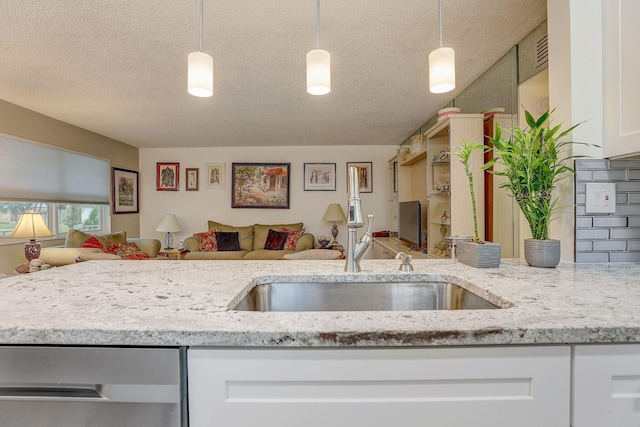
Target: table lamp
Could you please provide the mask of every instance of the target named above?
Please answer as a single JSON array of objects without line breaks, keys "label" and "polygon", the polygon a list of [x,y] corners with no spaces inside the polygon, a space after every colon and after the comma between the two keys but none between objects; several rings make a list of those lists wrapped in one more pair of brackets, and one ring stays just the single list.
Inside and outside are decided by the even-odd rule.
[{"label": "table lamp", "polygon": [[168,250],[173,249],[173,239],[172,232],[177,232],[182,231],[175,214],[165,214],[162,219],[160,223],[155,230],[162,232],[166,232],[164,240],[165,248],[163,249]]},{"label": "table lamp", "polygon": [[25,244],[25,257],[29,262],[40,257],[41,247],[40,243],[36,242],[36,237],[50,237],[54,234],[50,231],[45,223],[41,213],[34,213],[33,209],[28,212],[22,212],[14,230],[6,237],[11,238],[28,238],[29,242]]},{"label": "table lamp", "polygon": [[329,205],[323,217],[323,221],[332,221],[333,225],[331,233],[333,237],[333,240],[330,244],[330,246],[336,246],[340,244],[337,241],[338,230],[336,222],[341,222],[346,221],[346,217],[340,205],[341,204],[334,203]]}]

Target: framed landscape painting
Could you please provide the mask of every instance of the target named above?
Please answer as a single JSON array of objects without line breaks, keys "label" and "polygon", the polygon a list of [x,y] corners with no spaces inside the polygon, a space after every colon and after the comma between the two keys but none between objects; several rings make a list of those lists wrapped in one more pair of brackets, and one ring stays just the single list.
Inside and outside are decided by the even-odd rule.
[{"label": "framed landscape painting", "polygon": [[290,163],[232,163],[232,208],[264,208],[285,209],[289,209],[289,187]]},{"label": "framed landscape painting", "polygon": [[179,163],[164,163],[158,162],[157,167],[156,190],[161,191],[179,191],[178,183],[179,185]]},{"label": "framed landscape painting", "polygon": [[373,191],[372,166],[372,162],[348,162],[347,165],[347,192],[348,190],[349,169],[352,165],[356,167],[358,171],[359,191],[362,193],[372,193]]},{"label": "framed landscape painting", "polygon": [[336,163],[304,163],[304,191],[336,191]]},{"label": "framed landscape painting", "polygon": [[117,168],[112,168],[112,192],[113,214],[139,213],[138,202],[138,172],[135,171]]}]

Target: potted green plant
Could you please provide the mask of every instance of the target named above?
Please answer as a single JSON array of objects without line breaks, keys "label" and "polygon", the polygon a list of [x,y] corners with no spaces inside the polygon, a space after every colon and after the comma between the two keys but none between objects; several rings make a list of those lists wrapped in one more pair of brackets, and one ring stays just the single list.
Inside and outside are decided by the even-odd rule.
[{"label": "potted green plant", "polygon": [[529,225],[533,239],[525,239],[524,253],[526,262],[532,266],[553,268],[557,266],[560,260],[560,240],[549,239],[549,226],[554,216],[561,207],[557,205],[559,197],[553,193],[556,185],[565,177],[576,173],[568,161],[585,156],[573,155],[570,149],[572,144],[590,145],[562,140],[580,124],[562,130],[562,124],[552,126],[550,118],[554,110],[545,112],[536,121],[529,111],[525,110],[526,128],[514,126],[507,137],[503,137],[502,130],[498,125],[494,136],[489,139],[493,146],[495,157],[483,166],[484,171],[497,163],[502,167],[490,171],[495,175],[503,176],[507,179],[500,187],[505,188],[516,201]]},{"label": "potted green plant", "polygon": [[474,232],[471,241],[458,241],[456,251],[458,261],[468,265],[480,268],[499,267],[501,254],[500,245],[495,243],[482,241],[479,238],[476,201],[473,177],[473,173],[470,166],[470,160],[472,153],[476,150],[482,150],[483,152],[491,148],[482,144],[472,143],[463,138],[458,151],[453,153],[460,158],[460,160],[464,167],[465,173],[468,179],[471,198]]}]

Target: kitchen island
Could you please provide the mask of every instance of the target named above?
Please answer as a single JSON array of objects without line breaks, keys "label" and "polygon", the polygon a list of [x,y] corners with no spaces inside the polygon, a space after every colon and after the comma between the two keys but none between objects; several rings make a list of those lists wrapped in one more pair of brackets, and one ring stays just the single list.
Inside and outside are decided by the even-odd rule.
[{"label": "kitchen island", "polygon": [[[345,273],[341,261],[92,261],[0,280],[0,347],[33,346],[48,348],[101,347],[171,347],[186,350],[190,427],[219,425],[296,427],[325,425],[383,427],[396,423],[405,427],[429,425],[523,427],[558,426],[591,427],[637,425],[640,420],[640,303],[640,264],[562,264],[556,269],[531,268],[517,261],[504,261],[499,269],[475,269],[451,260],[413,260],[414,272],[399,272],[399,260],[364,260],[361,273]],[[309,281],[440,281],[454,283],[497,305],[499,309],[406,311],[264,312],[230,310],[258,283]]]},{"label": "kitchen island", "polygon": [[[640,342],[640,264],[562,264],[556,269],[531,268],[516,261],[504,261],[498,269],[475,269],[451,260],[413,260],[414,272],[398,272],[399,260],[364,260],[362,273],[344,273],[342,261],[91,261],[0,280],[0,344],[179,346],[321,347],[485,345]],[[452,281],[505,308],[492,310],[380,312],[241,312],[228,309],[257,282],[280,281],[293,278],[308,280],[312,276],[334,280],[388,280],[405,277]]]}]

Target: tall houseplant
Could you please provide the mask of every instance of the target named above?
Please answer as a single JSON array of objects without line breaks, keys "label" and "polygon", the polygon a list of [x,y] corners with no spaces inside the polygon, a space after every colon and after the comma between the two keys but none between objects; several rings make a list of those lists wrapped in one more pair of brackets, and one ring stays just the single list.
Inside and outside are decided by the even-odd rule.
[{"label": "tall houseplant", "polygon": [[491,148],[482,144],[472,143],[464,139],[462,139],[459,151],[452,153],[459,157],[469,182],[469,187],[471,199],[474,231],[471,242],[459,241],[457,245],[457,259],[461,262],[476,267],[498,267],[500,263],[500,259],[501,253],[499,244],[488,242],[480,241],[478,227],[476,199],[473,176],[473,172],[470,166],[470,160],[472,153],[476,150],[486,151]]},{"label": "tall houseplant", "polygon": [[525,117],[528,127],[523,129],[518,126],[512,128],[508,137],[502,136],[502,129],[498,126],[494,136],[488,139],[492,142],[495,157],[482,167],[486,170],[498,162],[502,167],[491,171],[494,175],[503,176],[507,179],[500,187],[505,188],[516,201],[529,225],[533,238],[525,240],[525,258],[530,265],[542,267],[556,267],[560,260],[560,242],[549,238],[549,226],[554,216],[561,207],[557,205],[559,197],[553,191],[558,183],[567,176],[575,173],[568,161],[585,156],[572,155],[571,144],[585,144],[561,140],[580,124],[562,130],[562,124],[551,126],[550,119],[553,110],[545,112],[536,121],[529,111],[525,111]]}]

